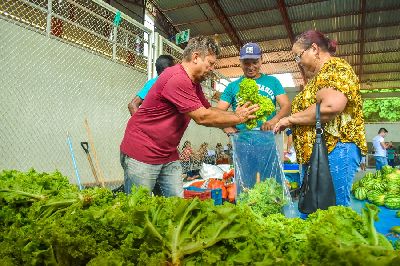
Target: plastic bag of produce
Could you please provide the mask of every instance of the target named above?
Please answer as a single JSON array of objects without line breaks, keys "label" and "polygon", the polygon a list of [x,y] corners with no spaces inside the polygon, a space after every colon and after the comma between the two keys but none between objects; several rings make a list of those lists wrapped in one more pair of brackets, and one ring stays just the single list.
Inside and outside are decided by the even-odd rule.
[{"label": "plastic bag of produce", "polygon": [[[237,189],[237,200],[248,197],[241,197],[241,193],[245,194],[252,189],[261,190],[265,189],[265,194],[274,194],[273,197],[268,197],[272,195],[263,195],[262,198],[269,198],[277,204],[285,205],[292,204],[289,189],[287,185],[289,183],[286,179],[284,174],[282,165],[275,141],[275,135],[270,131],[250,130],[252,131],[243,131],[231,136],[233,151],[233,160],[235,171],[235,181]],[[263,183],[262,186],[256,186],[256,183]],[[293,214],[287,214],[287,216],[296,216]]]}]

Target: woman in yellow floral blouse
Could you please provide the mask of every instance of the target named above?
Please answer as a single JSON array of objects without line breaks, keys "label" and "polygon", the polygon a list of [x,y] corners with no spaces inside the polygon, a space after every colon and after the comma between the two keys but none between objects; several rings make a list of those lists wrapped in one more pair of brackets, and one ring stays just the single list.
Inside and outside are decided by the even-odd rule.
[{"label": "woman in yellow floral blouse", "polygon": [[279,132],[289,127],[293,129],[293,140],[299,163],[303,164],[303,169],[307,169],[316,136],[315,131],[316,102],[321,102],[321,119],[324,124],[325,137],[329,155],[329,163],[335,189],[337,205],[349,206],[350,202],[350,194],[352,182],[361,160],[361,154],[366,154],[367,150],[359,80],[352,68],[345,60],[332,56],[336,50],[336,41],[330,40],[321,33],[314,30],[310,30],[298,36],[292,48],[297,63],[303,68],[310,78],[304,89],[295,97],[292,103],[292,114],[288,117],[282,119],[276,124],[274,131]]}]

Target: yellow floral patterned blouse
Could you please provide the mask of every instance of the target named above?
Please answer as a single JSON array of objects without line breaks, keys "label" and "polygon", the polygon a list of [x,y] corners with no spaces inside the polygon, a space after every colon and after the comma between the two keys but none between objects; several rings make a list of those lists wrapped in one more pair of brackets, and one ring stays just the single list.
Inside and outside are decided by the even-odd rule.
[{"label": "yellow floral patterned blouse", "polygon": [[[347,104],[343,112],[334,119],[328,122],[324,126],[324,134],[328,150],[328,153],[332,151],[336,145],[338,141],[345,143],[352,142],[356,144],[364,155],[367,153],[367,147],[365,135],[365,128],[362,110],[362,101],[360,91],[359,79],[349,64],[343,59],[333,57],[326,62],[316,76],[308,82],[304,89],[295,97],[292,103],[292,114],[303,111],[316,102],[316,95],[317,91],[323,88],[334,88],[344,94],[348,100]],[[316,136],[315,133],[315,126],[308,126],[296,125],[292,127],[293,131],[293,140],[297,156],[298,162],[304,164],[309,162]]]}]

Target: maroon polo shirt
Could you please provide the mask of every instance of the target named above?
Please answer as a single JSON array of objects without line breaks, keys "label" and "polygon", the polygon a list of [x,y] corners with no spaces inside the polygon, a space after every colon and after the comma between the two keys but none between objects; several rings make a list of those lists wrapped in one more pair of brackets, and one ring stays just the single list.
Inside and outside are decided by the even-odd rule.
[{"label": "maroon polo shirt", "polygon": [[202,107],[208,108],[211,106],[204,96],[200,84],[192,82],[180,63],[164,70],[150,90],[142,104],[136,113],[129,119],[120,148],[121,152],[136,160],[149,164],[163,164],[178,160],[179,158],[177,147],[190,121],[190,117],[186,114]]}]

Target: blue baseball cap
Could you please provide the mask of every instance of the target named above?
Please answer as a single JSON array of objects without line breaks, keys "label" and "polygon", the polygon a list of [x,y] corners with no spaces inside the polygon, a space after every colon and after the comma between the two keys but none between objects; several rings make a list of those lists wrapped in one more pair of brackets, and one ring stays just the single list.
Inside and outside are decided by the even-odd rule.
[{"label": "blue baseball cap", "polygon": [[255,43],[246,43],[240,50],[240,60],[247,59],[257,59],[261,58],[262,53],[261,49],[259,45]]}]

